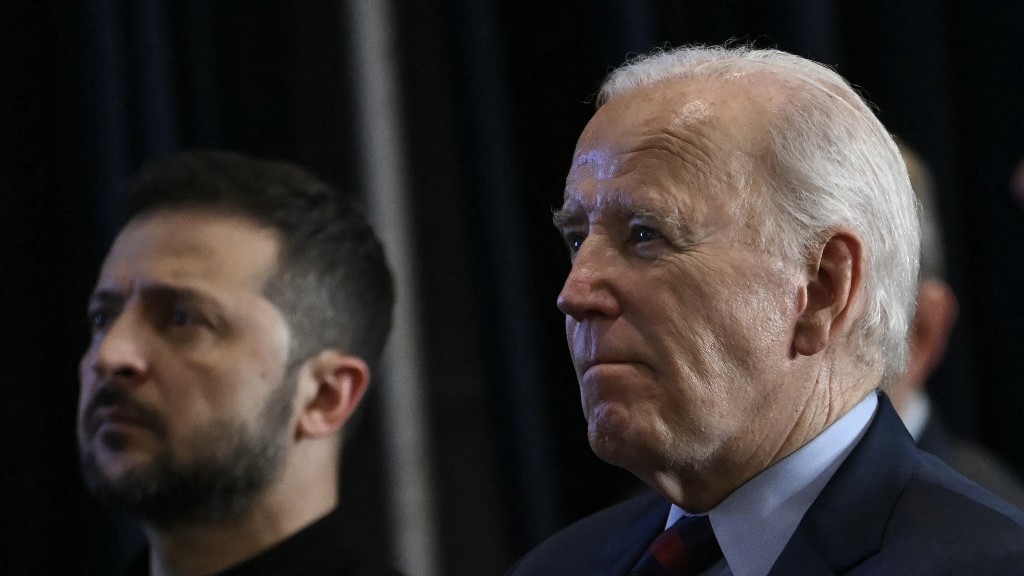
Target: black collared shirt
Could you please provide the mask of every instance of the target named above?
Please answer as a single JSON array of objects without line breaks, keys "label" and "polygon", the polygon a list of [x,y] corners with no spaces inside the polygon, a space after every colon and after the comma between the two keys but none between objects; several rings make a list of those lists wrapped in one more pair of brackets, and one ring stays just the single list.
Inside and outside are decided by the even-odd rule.
[{"label": "black collared shirt", "polygon": [[[398,572],[366,553],[357,553],[341,543],[341,517],[339,511],[335,510],[275,546],[256,556],[222,572],[217,576],[402,576]],[[144,576],[148,574],[148,553],[143,553],[132,562],[127,572],[128,576]]]}]

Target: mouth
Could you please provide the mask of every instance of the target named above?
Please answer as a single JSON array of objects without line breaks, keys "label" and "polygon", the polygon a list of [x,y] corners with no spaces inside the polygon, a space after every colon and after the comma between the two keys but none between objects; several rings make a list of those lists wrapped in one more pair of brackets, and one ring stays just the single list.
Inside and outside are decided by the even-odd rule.
[{"label": "mouth", "polygon": [[111,432],[124,432],[132,428],[148,430],[153,430],[151,423],[145,418],[119,408],[100,408],[93,413],[87,422],[87,430],[89,437],[94,438],[98,436],[103,436]]},{"label": "mouth", "polygon": [[148,430],[158,435],[164,434],[163,422],[157,412],[120,392],[109,392],[101,391],[90,403],[85,412],[84,431],[89,438],[93,438],[102,432],[118,432],[133,428],[139,428]]},{"label": "mouth", "polygon": [[633,367],[646,366],[644,363],[636,360],[615,358],[595,358],[583,362],[580,366],[580,376],[583,377],[593,369],[633,366]]}]

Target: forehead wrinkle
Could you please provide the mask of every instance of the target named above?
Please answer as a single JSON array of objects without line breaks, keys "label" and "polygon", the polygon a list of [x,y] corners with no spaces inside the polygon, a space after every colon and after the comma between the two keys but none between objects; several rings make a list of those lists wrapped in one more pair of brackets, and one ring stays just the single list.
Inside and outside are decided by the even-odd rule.
[{"label": "forehead wrinkle", "polygon": [[719,149],[714,140],[702,130],[680,130],[671,125],[641,138],[635,152],[648,152],[660,155],[668,154],[671,166],[681,162],[682,168],[667,171],[671,176],[696,182],[698,177],[709,178],[713,175],[714,158]]},{"label": "forehead wrinkle", "polygon": [[[605,163],[614,165],[614,161],[608,161],[612,154],[609,150],[601,148],[589,149],[586,153],[576,153],[570,168],[577,168],[585,166],[595,167]],[[600,175],[597,177],[604,177]]]},{"label": "forehead wrinkle", "polygon": [[615,132],[604,134],[602,125],[589,124],[582,137],[567,178],[563,207],[553,212],[553,223],[558,228],[578,226],[598,215],[649,218],[685,231],[689,229],[687,214],[706,208],[710,193],[718,188],[717,184],[734,180],[727,165],[719,167],[715,159],[725,157],[722,136],[716,128],[723,123],[713,103],[701,98],[681,104],[673,96],[670,106],[653,114],[641,114],[639,119],[629,120]]},{"label": "forehead wrinkle", "polygon": [[689,226],[678,206],[671,206],[655,194],[631,193],[621,189],[614,189],[597,196],[596,200],[585,199],[575,194],[567,194],[564,206],[553,213],[553,223],[557,229],[581,225],[590,218],[611,217],[621,219],[652,219],[662,224],[669,225],[681,230],[688,230]]}]

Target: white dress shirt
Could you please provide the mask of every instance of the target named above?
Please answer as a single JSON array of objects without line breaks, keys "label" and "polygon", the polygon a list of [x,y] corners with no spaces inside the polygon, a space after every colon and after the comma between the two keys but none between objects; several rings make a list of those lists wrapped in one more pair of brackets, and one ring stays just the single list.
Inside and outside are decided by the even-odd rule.
[{"label": "white dress shirt", "polygon": [[[710,576],[766,576],[778,558],[808,509],[821,491],[863,435],[877,410],[877,395],[872,393],[807,444],[746,482],[708,513],[717,539],[725,557],[704,573]],[[673,504],[665,527],[670,526],[686,512]]]}]

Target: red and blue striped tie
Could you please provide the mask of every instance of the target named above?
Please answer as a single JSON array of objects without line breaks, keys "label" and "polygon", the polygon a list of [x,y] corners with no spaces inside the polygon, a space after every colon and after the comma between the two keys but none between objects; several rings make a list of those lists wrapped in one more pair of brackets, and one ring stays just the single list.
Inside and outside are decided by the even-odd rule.
[{"label": "red and blue striped tie", "polygon": [[646,576],[697,576],[722,557],[722,551],[714,535],[709,516],[684,516],[657,537],[632,570],[631,575]]}]

